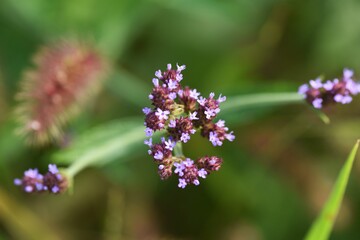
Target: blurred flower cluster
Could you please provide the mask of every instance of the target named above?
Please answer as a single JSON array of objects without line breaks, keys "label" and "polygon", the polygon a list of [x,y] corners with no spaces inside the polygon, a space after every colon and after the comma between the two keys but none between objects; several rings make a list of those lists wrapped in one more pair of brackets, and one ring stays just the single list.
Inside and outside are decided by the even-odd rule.
[{"label": "blurred flower cluster", "polygon": [[352,96],[357,95],[360,91],[360,84],[354,81],[354,72],[348,69],[344,69],[343,76],[339,79],[328,80],[324,82],[319,78],[314,80],[310,80],[309,84],[304,84],[299,87],[298,93],[302,95],[306,100],[310,104],[315,108],[320,109],[330,104],[334,103],[349,104],[352,100]]},{"label": "blurred flower cluster", "polygon": [[22,187],[24,191],[29,193],[38,192],[43,192],[47,191],[55,194],[65,192],[68,186],[66,178],[61,174],[55,164],[49,164],[47,173],[43,175],[39,173],[38,169],[30,169],[24,172],[24,175],[22,179],[18,178],[14,180],[14,184]]},{"label": "blurred flower cluster", "polygon": [[[159,70],[154,73],[156,77],[152,80],[154,87],[148,98],[152,101],[153,109],[146,107],[142,110],[146,116],[144,124],[146,126],[145,133],[148,138],[144,143],[150,147],[149,153],[158,165],[158,171],[161,179],[166,179],[174,173],[179,177],[179,187],[184,188],[189,184],[199,185],[199,178],[205,178],[210,173],[219,169],[223,160],[215,156],[209,157],[208,156],[200,158],[195,161],[188,158],[184,157],[182,153],[177,153],[177,148],[183,143],[187,143],[195,132],[199,130],[202,136],[206,138],[215,146],[221,146],[225,140],[233,141],[235,137],[225,125],[225,121],[221,120],[213,122],[220,110],[219,104],[225,101],[226,97],[220,95],[217,99],[214,93],[210,93],[209,98],[202,97],[196,89],[192,89],[188,87],[182,87],[180,83],[183,78],[182,72],[186,65],[178,66],[176,70],[172,68],[171,64],[167,64],[167,70],[163,72]],[[154,131],[166,130],[167,138],[163,137],[160,143],[154,143],[152,138]]]}]

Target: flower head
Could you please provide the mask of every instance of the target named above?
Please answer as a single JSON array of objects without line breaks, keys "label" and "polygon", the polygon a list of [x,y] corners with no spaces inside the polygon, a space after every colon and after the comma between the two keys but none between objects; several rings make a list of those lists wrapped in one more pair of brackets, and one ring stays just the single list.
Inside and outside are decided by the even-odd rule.
[{"label": "flower head", "polygon": [[22,179],[15,179],[14,182],[15,185],[22,186],[22,187],[24,191],[29,193],[34,192],[41,190],[42,190],[43,186],[43,175],[39,174],[38,169],[30,169],[26,171],[25,171]]},{"label": "flower head", "polygon": [[61,174],[55,164],[49,164],[48,168],[48,172],[44,175],[40,174],[37,169],[30,169],[24,172],[24,175],[22,179],[18,179],[18,178],[14,180],[14,184],[22,187],[24,191],[28,193],[37,192],[43,192],[47,191],[55,194],[64,192],[67,189],[68,185],[67,181],[64,175]]},{"label": "flower head", "polygon": [[[151,149],[147,152],[153,157],[154,162],[158,164],[158,173],[161,179],[167,179],[174,173],[179,179],[178,188],[184,188],[189,185],[200,185],[200,178],[205,179],[210,173],[219,169],[223,160],[215,156],[199,158],[196,162],[176,152],[177,145],[189,142],[192,136],[197,130],[215,146],[221,146],[225,140],[233,141],[235,137],[233,133],[226,127],[224,119],[213,122],[220,110],[220,104],[226,100],[225,96],[220,95],[216,99],[214,93],[210,93],[208,98],[202,97],[200,93],[196,89],[192,89],[186,86],[182,87],[181,82],[183,78],[182,72],[186,67],[177,65],[177,69],[172,69],[171,64],[167,64],[167,70],[163,71],[159,70],[154,73],[156,77],[152,80],[154,86],[149,98],[155,108],[151,109],[146,107],[143,111],[145,115],[145,135],[150,138],[143,142]],[[165,130],[168,138],[162,138],[161,143],[153,143],[151,137],[154,131]]]},{"label": "flower head", "polygon": [[309,84],[304,84],[299,87],[298,93],[304,97],[308,103],[312,105],[315,108],[320,109],[325,107],[331,104],[339,103],[343,104],[347,104],[351,102],[353,96],[357,95],[360,91],[360,83],[356,82],[353,78],[354,72],[349,69],[344,69],[343,73],[343,77],[339,79],[328,80],[324,82],[319,78],[315,80],[310,80]]}]

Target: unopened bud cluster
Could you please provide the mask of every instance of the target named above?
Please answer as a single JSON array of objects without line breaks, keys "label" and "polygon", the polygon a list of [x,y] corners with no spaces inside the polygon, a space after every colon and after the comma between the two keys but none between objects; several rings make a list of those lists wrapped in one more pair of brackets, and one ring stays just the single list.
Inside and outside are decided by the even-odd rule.
[{"label": "unopened bud cluster", "polygon": [[[220,110],[219,104],[226,100],[226,97],[220,95],[217,99],[214,93],[210,93],[209,98],[202,97],[196,89],[192,89],[188,87],[182,87],[180,83],[183,78],[182,72],[186,65],[178,66],[176,70],[172,68],[171,64],[167,64],[167,70],[163,72],[159,70],[155,72],[156,78],[153,79],[154,88],[148,98],[152,101],[153,108],[144,108],[143,111],[146,116],[144,124],[146,127],[145,131],[146,136],[150,138],[145,140],[145,144],[149,146],[149,153],[158,165],[158,171],[161,179],[166,179],[174,173],[179,177],[179,187],[184,188],[189,184],[199,185],[199,178],[205,178],[210,173],[219,169],[223,160],[215,156],[209,157],[203,157],[194,161],[183,156],[176,156],[173,154],[175,146],[179,143],[187,143],[195,132],[200,131],[201,135],[206,138],[215,146],[221,146],[225,140],[233,141],[235,137],[232,132],[228,132],[228,128],[225,125],[225,121],[221,120],[213,122]],[[154,132],[160,130],[164,130],[168,133],[166,138],[162,138],[160,143],[153,143],[151,138]]]},{"label": "unopened bud cluster", "polygon": [[39,173],[38,169],[30,169],[24,172],[24,175],[22,179],[18,179],[18,178],[14,180],[14,185],[21,186],[24,191],[28,193],[39,192],[43,192],[47,191],[54,194],[61,193],[67,189],[68,185],[66,178],[61,174],[55,164],[49,164],[47,173],[43,175]]},{"label": "unopened bud cluster", "polygon": [[310,80],[309,84],[304,84],[299,87],[298,93],[302,95],[306,100],[310,104],[315,108],[320,109],[330,104],[336,103],[347,104],[352,101],[352,96],[357,95],[360,91],[360,84],[354,81],[353,77],[354,73],[353,71],[348,69],[344,69],[343,76],[339,79],[328,80],[324,82],[319,78],[314,80]]}]

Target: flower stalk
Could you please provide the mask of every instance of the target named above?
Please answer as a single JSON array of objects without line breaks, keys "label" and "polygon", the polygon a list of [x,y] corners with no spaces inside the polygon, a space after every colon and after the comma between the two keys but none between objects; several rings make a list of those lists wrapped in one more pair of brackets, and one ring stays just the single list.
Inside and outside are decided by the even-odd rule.
[{"label": "flower stalk", "polygon": [[286,93],[259,93],[233,97],[229,97],[226,102],[223,103],[222,108],[222,113],[229,113],[238,109],[256,108],[262,106],[271,106],[289,104],[293,103],[294,104],[300,104],[304,103],[302,96],[295,92],[290,92]]},{"label": "flower stalk", "polygon": [[185,158],[183,157],[185,157],[183,153],[182,144],[182,142],[177,142],[174,148],[174,153],[175,157]]}]

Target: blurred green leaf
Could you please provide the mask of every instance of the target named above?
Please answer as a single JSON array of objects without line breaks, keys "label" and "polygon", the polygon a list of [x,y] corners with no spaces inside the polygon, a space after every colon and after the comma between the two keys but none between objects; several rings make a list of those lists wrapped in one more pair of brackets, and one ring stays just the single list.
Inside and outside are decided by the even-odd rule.
[{"label": "blurred green leaf", "polygon": [[336,182],[330,195],[326,203],[323,208],[321,213],[313,224],[311,228],[305,238],[307,240],[326,240],[329,236],[341,206],[342,199],[343,199],[348,181],[351,171],[356,154],[359,146],[359,140],[353,148],[350,153],[340,172]]},{"label": "blurred green leaf", "polygon": [[[313,43],[314,49],[312,61],[322,69],[326,68],[335,69],[339,69],[339,67],[346,66],[358,68],[360,61],[358,57],[360,50],[358,43],[360,35],[360,31],[358,29],[358,25],[360,22],[359,14],[360,8],[359,2],[355,0],[350,0],[348,1],[330,1],[322,5],[323,11],[327,13],[321,17],[320,25],[316,26],[317,36],[314,38],[313,34],[303,34],[306,36],[311,36]],[[308,24],[314,26],[314,21],[309,18],[308,20]],[[312,13],[318,15],[318,10]]]},{"label": "blurred green leaf", "polygon": [[148,95],[151,90],[151,86],[146,84],[139,79],[135,76],[129,73],[124,70],[117,70],[109,80],[106,85],[107,85],[108,90],[112,92],[121,99],[124,99],[137,106],[141,107],[141,108],[149,104]]},{"label": "blurred green leaf", "polygon": [[1,81],[4,85],[1,84],[4,89],[2,97],[6,99],[9,104],[11,104],[13,99],[12,95],[17,88],[18,81],[21,77],[22,70],[28,63],[34,48],[38,43],[39,39],[35,32],[25,24],[19,23],[17,18],[13,16],[11,11],[7,11],[1,7],[2,0],[0,2],[0,29],[1,33],[0,44],[0,69]]},{"label": "blurred green leaf", "polygon": [[20,155],[25,151],[26,147],[21,136],[15,134],[15,130],[17,126],[18,127],[13,119],[9,119],[3,123],[0,129],[0,162],[5,162],[20,156]]},{"label": "blurred green leaf", "polygon": [[72,164],[67,170],[67,173],[71,176],[73,176],[84,168],[90,166],[107,164],[110,161],[121,158],[124,161],[130,158],[131,154],[135,154],[137,150],[143,146],[144,133],[143,120],[139,118],[132,119],[127,119],[105,124],[94,128],[84,133],[75,139],[69,148],[62,150],[54,155],[54,160],[59,163],[64,164]]},{"label": "blurred green leaf", "polygon": [[46,224],[46,222],[41,220],[37,215],[32,212],[7,193],[4,189],[0,188],[0,220],[9,231],[15,239],[46,239],[50,240],[61,239],[56,233],[51,230],[50,226]]},{"label": "blurred green leaf", "polygon": [[[306,222],[306,217],[303,204],[300,196],[293,186],[287,182],[283,182],[283,176],[279,176],[267,166],[261,165],[259,160],[248,154],[239,146],[235,147],[228,146],[224,146],[225,148],[220,153],[224,160],[223,168],[217,173],[217,176],[211,176],[202,183],[212,195],[213,197],[223,208],[221,208],[223,212],[218,214],[226,214],[224,219],[232,218],[245,219],[250,222],[257,222],[257,229],[263,236],[257,239],[299,239],[288,236],[296,236],[293,231]],[[286,211],[282,211],[284,206],[287,207]]]},{"label": "blurred green leaf", "polygon": [[139,26],[148,15],[152,13],[149,9],[145,12],[141,1],[124,0],[120,1],[114,0],[105,0],[101,1],[95,0],[80,0],[76,1],[68,0],[57,1],[37,0],[31,0],[24,2],[13,0],[5,0],[0,3],[3,8],[13,12],[18,15],[18,19],[31,26],[44,36],[45,39],[57,37],[71,36],[94,39],[98,42],[102,50],[112,57],[117,57],[119,53],[123,50],[130,36],[134,33],[139,30]]}]

